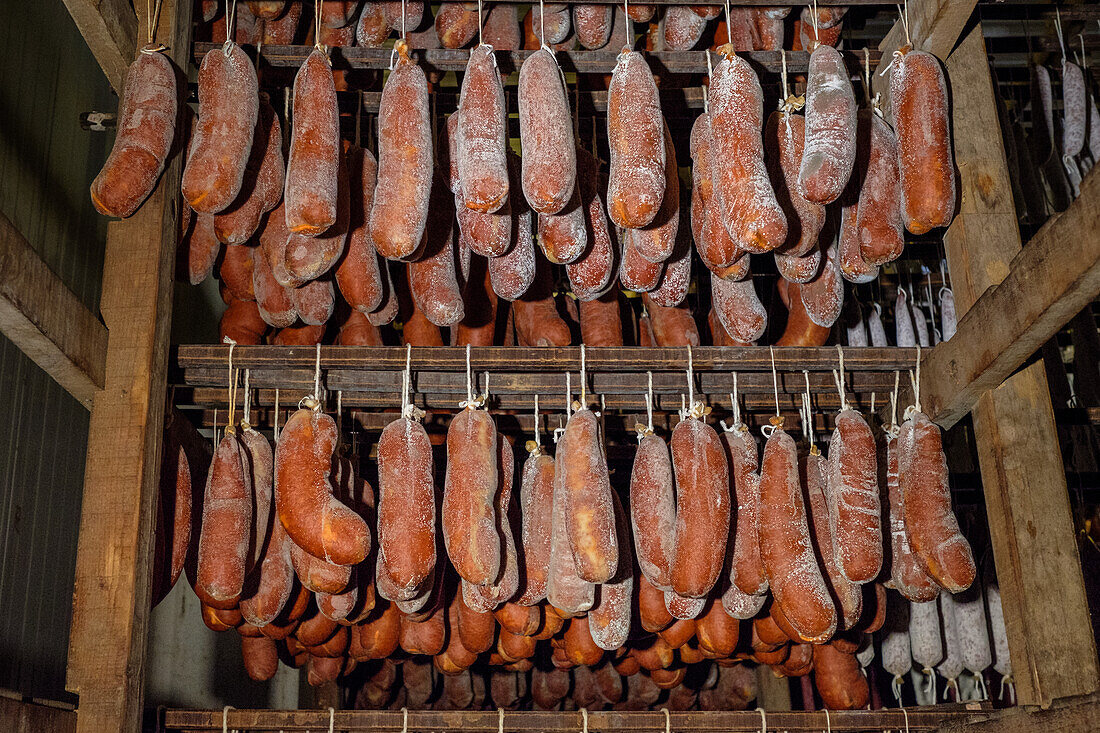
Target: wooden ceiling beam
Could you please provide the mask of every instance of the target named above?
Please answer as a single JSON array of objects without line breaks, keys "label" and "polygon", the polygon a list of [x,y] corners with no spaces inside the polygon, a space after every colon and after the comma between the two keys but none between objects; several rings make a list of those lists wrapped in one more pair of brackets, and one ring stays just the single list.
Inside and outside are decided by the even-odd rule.
[{"label": "wooden ceiling beam", "polygon": [[126,72],[136,53],[138,32],[136,14],[127,0],[63,0],[65,5],[88,46],[99,63],[116,94],[121,95]]}]

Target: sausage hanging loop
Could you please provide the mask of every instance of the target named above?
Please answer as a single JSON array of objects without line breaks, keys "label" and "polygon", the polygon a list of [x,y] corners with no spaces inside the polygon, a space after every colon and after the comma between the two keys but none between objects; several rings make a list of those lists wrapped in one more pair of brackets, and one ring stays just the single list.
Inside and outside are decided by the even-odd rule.
[{"label": "sausage hanging loop", "polygon": [[236,13],[236,0],[229,0],[227,3],[225,23],[226,25],[226,39],[223,45],[223,53],[228,58],[235,43]]},{"label": "sausage hanging loop", "polygon": [[251,430],[251,422],[250,418],[251,404],[249,384],[250,373],[250,369],[246,368],[244,379],[244,390],[245,392],[243,404],[243,416],[240,424],[242,429],[246,431]]},{"label": "sausage hanging loop", "polygon": [[670,722],[670,713],[668,707],[663,707],[662,712],[664,713],[666,726],[665,727],[665,733],[671,733]]},{"label": "sausage hanging loop", "polygon": [[761,726],[760,733],[767,733],[766,717],[765,710],[761,707],[757,707],[755,712],[759,712],[761,716]]},{"label": "sausage hanging loop", "polygon": [[[498,733],[503,733],[504,723],[504,709],[498,707]],[[479,7],[480,5],[480,0],[479,1]]]},{"label": "sausage hanging loop", "polygon": [[[909,725],[908,714],[903,705],[900,707],[905,723],[905,729],[906,733],[910,733],[910,729]],[[900,685],[899,683],[897,695],[900,702]]]},{"label": "sausage hanging loop", "polygon": [[634,44],[634,34],[631,19],[629,15],[629,0],[624,0],[624,19],[626,26],[626,42],[621,50],[621,53],[632,49]]},{"label": "sausage hanging loop", "polygon": [[234,410],[236,394],[236,372],[233,368],[232,359],[233,351],[238,342],[225,335],[223,342],[229,344],[228,364],[229,374],[228,395],[229,405],[226,431],[226,434],[231,434],[235,432],[233,424]]},{"label": "sausage hanging loop", "polygon": [[278,444],[279,436],[279,426],[278,422],[279,418],[279,388],[275,388],[274,402],[273,435],[276,445]]},{"label": "sausage hanging loop", "polygon": [[229,709],[236,709],[232,707],[234,706],[226,705],[223,709],[223,725],[222,727],[223,733],[228,733],[227,724],[227,717]]},{"label": "sausage hanging loop", "polygon": [[826,733],[831,733],[831,721],[829,711],[827,708],[824,711],[826,719],[827,728],[826,729]]},{"label": "sausage hanging loop", "polygon": [[922,412],[920,401],[920,376],[921,348],[918,343],[916,348],[917,352],[916,358],[915,371],[910,370],[909,374],[914,393],[914,403],[905,410],[904,416],[907,420],[915,412]]},{"label": "sausage hanging loop", "polygon": [[812,399],[808,374],[808,370],[803,370],[806,390],[803,396],[804,416],[804,422],[803,426],[810,445],[810,453],[815,456],[820,455],[820,450],[816,447],[812,415]]},{"label": "sausage hanging loop", "polygon": [[534,440],[526,442],[526,447],[529,453],[533,456],[537,456],[542,454],[541,445],[539,412],[539,397],[537,393],[534,396]]},{"label": "sausage hanging loop", "polygon": [[408,733],[408,711],[407,707],[402,707],[401,711],[403,715],[403,722],[402,729],[401,733]]},{"label": "sausage hanging loop", "polygon": [[775,414],[776,418],[780,418],[780,414],[778,394],[778,386],[777,375],[774,356],[774,348],[769,345],[769,350],[773,380],[773,391],[775,402]]},{"label": "sausage hanging loop", "polygon": [[653,434],[653,423],[652,418],[653,402],[652,379],[652,372],[647,370],[647,376],[648,384],[647,393],[642,396],[646,404],[647,416],[647,425],[636,423],[634,427],[639,443],[647,436]]},{"label": "sausage hanging loop", "polygon": [[582,715],[583,722],[582,733],[588,733],[588,712],[586,708],[582,707],[580,711]]},{"label": "sausage hanging loop", "polygon": [[334,733],[334,708],[330,706],[329,708],[330,716],[329,729],[328,733]]},{"label": "sausage hanging loop", "polygon": [[834,380],[840,399],[840,411],[842,412],[848,409],[846,398],[843,357],[843,351],[841,346],[837,345],[839,357],[839,375],[837,370],[832,371]]},{"label": "sausage hanging loop", "polygon": [[581,408],[585,408],[587,404],[586,395],[586,349],[584,344],[581,344],[580,349],[580,376]]}]

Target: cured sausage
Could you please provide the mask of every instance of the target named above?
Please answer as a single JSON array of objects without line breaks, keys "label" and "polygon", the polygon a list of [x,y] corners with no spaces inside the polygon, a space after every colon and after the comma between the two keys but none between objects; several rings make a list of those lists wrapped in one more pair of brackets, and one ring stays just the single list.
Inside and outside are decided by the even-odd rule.
[{"label": "cured sausage", "polygon": [[836,533],[830,517],[830,502],[835,487],[827,485],[829,466],[825,458],[811,449],[810,453],[803,458],[800,463],[810,516],[809,526],[812,541],[823,570],[823,575],[838,612],[838,628],[853,629],[860,618],[862,608],[862,591],[859,585],[846,578],[838,564]]},{"label": "cured sausage", "polygon": [[776,428],[767,442],[761,467],[760,492],[760,505],[769,507],[769,511],[760,513],[761,559],[776,601],[803,641],[822,643],[831,637],[837,626],[837,614],[814,554],[799,482],[797,452],[793,439],[780,428]]},{"label": "cured sausage", "polygon": [[665,154],[665,183],[663,197],[659,208],[654,218],[646,225],[630,235],[638,254],[652,262],[664,262],[671,257],[676,244],[680,215],[679,206],[680,202],[679,177],[675,150],[667,124],[662,118]]},{"label": "cured sausage", "polygon": [[520,577],[519,560],[512,528],[512,519],[515,515],[513,496],[515,460],[511,445],[505,436],[497,434],[497,446],[499,487],[496,493],[497,529],[502,549],[499,579],[487,585],[469,586],[481,596],[486,605],[494,609],[515,597],[519,589]]},{"label": "cured sausage", "polygon": [[662,591],[671,589],[670,568],[674,552],[676,525],[675,489],[671,456],[668,446],[662,438],[651,433],[642,436],[636,451],[631,474],[629,491],[631,519],[638,565],[649,582]]},{"label": "cured sausage", "polygon": [[[712,162],[710,153],[712,142],[709,116],[705,113],[694,122],[691,134],[691,153],[693,160],[693,201],[692,218],[693,234],[700,257],[708,268],[717,274],[722,271],[724,277],[729,274],[724,271],[740,259],[747,274],[748,258],[730,235],[722,221],[721,207],[714,195]],[[742,274],[731,279],[742,279]]]},{"label": "cured sausage", "polygon": [[[532,31],[539,42],[552,45],[559,44],[565,41],[569,35],[571,29],[569,6],[563,3],[532,6],[529,14]],[[545,31],[545,38],[541,37]]]},{"label": "cured sausage", "polygon": [[592,50],[600,49],[607,45],[610,37],[613,20],[614,6],[599,4],[580,4],[573,7],[573,26],[578,40],[584,48]]},{"label": "cured sausage", "polygon": [[[693,49],[700,42],[707,25],[707,19],[696,12],[695,7],[706,7],[709,12],[712,6],[695,6],[691,7],[674,5],[667,8],[663,19],[663,38],[665,50],[674,51],[684,51]],[[719,6],[713,6],[714,11],[720,11]]]},{"label": "cured sausage", "polygon": [[767,314],[756,293],[755,287],[751,278],[741,281],[729,281],[719,277],[711,276],[712,300],[716,312],[725,330],[734,338],[743,342],[751,343],[763,336],[767,326]]},{"label": "cured sausage", "polygon": [[524,606],[513,602],[507,602],[493,611],[494,617],[502,628],[513,634],[532,637],[536,636],[543,624],[543,610],[541,605]]},{"label": "cured sausage", "polygon": [[922,234],[934,228],[949,225],[955,212],[956,186],[949,119],[946,83],[938,59],[927,52],[904,48],[895,60],[890,79],[890,92],[899,153],[899,169],[901,185],[901,202],[904,224],[913,234]]},{"label": "cured sausage", "polygon": [[610,152],[610,169],[607,197],[608,214],[614,223],[621,228],[640,228],[649,225],[656,217],[666,194],[666,139],[662,129],[663,120],[658,93],[650,68],[640,53],[629,51],[619,55],[608,90],[608,140]]},{"label": "cured sausage", "polygon": [[370,211],[372,206],[377,174],[377,163],[372,153],[358,146],[350,146],[346,158],[348,173],[349,194],[351,203],[347,244],[343,257],[336,266],[335,276],[342,296],[354,308],[363,313],[371,313],[381,305],[385,289],[379,267],[379,259],[369,232]]},{"label": "cured sausage", "polygon": [[758,467],[758,450],[756,442],[743,422],[722,433],[721,439],[730,468],[730,476],[737,506],[736,511],[734,545],[730,569],[730,580],[742,593],[752,596],[764,595],[768,589],[768,580],[761,561],[759,536],[760,494]]},{"label": "cured sausage", "polygon": [[380,569],[392,584],[408,592],[420,586],[430,576],[436,565],[435,500],[431,443],[422,424],[411,417],[401,417],[386,426],[378,442],[378,553]]},{"label": "cured sausage", "polygon": [[[680,620],[691,620],[695,618],[702,612],[706,599],[704,598],[694,598],[682,596],[673,591],[664,591],[664,602],[667,609],[674,618]],[[677,647],[683,644],[676,644]]]},{"label": "cured sausage", "polygon": [[[510,196],[507,204],[509,228],[506,250],[498,256],[488,256],[488,269],[493,291],[500,297],[511,301],[522,297],[530,288],[535,279],[536,271],[536,257],[532,231],[532,215],[523,198],[518,195]],[[520,174],[520,162],[517,156],[509,154],[509,169],[512,179],[510,192],[521,191]]]},{"label": "cured sausage", "polygon": [[820,249],[815,248],[810,253],[800,257],[783,254],[776,252],[774,256],[776,267],[783,279],[789,282],[801,284],[807,283],[814,279],[821,272],[821,263],[824,258]]},{"label": "cured sausage", "polygon": [[433,207],[430,213],[431,226],[425,231],[421,257],[408,265],[408,281],[412,297],[418,309],[434,324],[441,327],[454,326],[464,318],[465,310],[455,260],[455,246],[453,234],[453,213],[443,189],[442,179],[437,179],[433,196]]},{"label": "cured sausage", "polygon": [[643,295],[643,301],[657,346],[664,347],[681,347],[689,345],[696,346],[701,343],[698,328],[690,311],[685,304],[669,308],[663,307],[654,302],[647,293]]},{"label": "cured sausage", "polygon": [[242,660],[246,673],[251,680],[262,681],[270,680],[276,672],[278,667],[278,656],[276,642],[263,636],[257,637],[247,637],[241,636],[241,645]]},{"label": "cured sausage", "polygon": [[246,456],[244,449],[233,428],[229,428],[219,443],[210,466],[203,502],[196,571],[195,589],[203,603],[218,609],[236,608],[244,585],[246,571],[249,560],[253,499],[245,467]]},{"label": "cured sausage", "polygon": [[670,572],[671,587],[678,595],[690,598],[705,598],[716,583],[724,561],[730,524],[730,495],[728,469],[722,445],[715,430],[694,416],[679,422],[672,433],[671,450],[677,490],[676,507],[675,543]]},{"label": "cured sausage", "polygon": [[939,592],[939,587],[924,568],[922,563],[911,548],[905,524],[904,506],[899,483],[898,447],[896,434],[888,433],[886,445],[886,472],[887,496],[889,507],[889,523],[891,535],[891,580],[895,589],[907,600],[915,602],[925,602],[935,599]]},{"label": "cured sausage", "polygon": [[969,587],[977,573],[970,545],[961,533],[952,509],[947,467],[939,427],[918,410],[914,410],[901,426],[898,441],[898,464],[899,484],[905,520],[910,545],[929,573],[943,587],[954,594]]},{"label": "cured sausage", "polygon": [[761,131],[763,127],[762,91],[755,73],[744,59],[728,53],[715,67],[708,92],[711,133],[710,157],[715,203],[719,208],[722,223],[738,246],[751,252],[767,252],[780,246],[787,240],[787,220],[770,185],[764,160]]},{"label": "cured sausage", "polygon": [[662,262],[654,263],[641,255],[635,240],[641,236],[641,230],[635,229],[622,230],[623,241],[622,256],[619,272],[619,279],[623,287],[634,292],[648,292],[654,290],[659,284],[666,265]]},{"label": "cured sausage", "polygon": [[432,142],[427,83],[423,70],[408,57],[405,43],[397,42],[398,62],[385,83],[379,108],[378,125],[378,176],[370,219],[370,233],[376,249],[382,256],[392,259],[404,259],[412,256],[421,243],[426,223],[433,179]]},{"label": "cured sausage", "polygon": [[823,205],[835,201],[844,190],[852,173],[856,152],[857,107],[854,94],[842,56],[833,46],[819,44],[810,55],[806,91],[805,118],[805,145],[798,177],[798,191],[809,201]]},{"label": "cured sausage", "polygon": [[859,129],[857,138],[860,185],[855,227],[860,255],[869,265],[877,266],[893,260],[900,256],[904,248],[904,235],[901,214],[901,193],[898,166],[898,149],[896,136],[888,124],[870,110],[860,110],[859,115]]},{"label": "cured sausage", "polygon": [[486,585],[497,582],[501,572],[502,540],[498,531],[498,518],[495,500],[499,487],[497,444],[498,435],[495,424],[488,412],[471,405],[454,416],[448,429],[447,442],[447,462],[443,501],[442,524],[447,552],[453,565],[463,579],[474,585]]},{"label": "cured sausage", "polygon": [[253,140],[259,108],[258,85],[255,68],[245,51],[234,42],[221,49],[214,49],[206,54],[199,70],[199,117],[194,127],[181,182],[183,195],[193,210],[202,213],[218,213],[234,202],[241,188]]},{"label": "cured sausage", "polygon": [[507,3],[497,3],[490,6],[486,13],[482,29],[483,42],[492,46],[497,50],[508,51],[521,50],[523,46],[523,38],[516,7]]},{"label": "cured sausage", "polygon": [[830,644],[813,645],[814,684],[825,706],[830,709],[849,710],[864,708],[868,705],[870,694],[868,681],[862,672],[854,654],[847,653],[839,650]]},{"label": "cured sausage", "polygon": [[806,132],[806,117],[777,110],[770,115],[764,133],[767,166],[776,198],[785,213],[788,226],[787,237],[782,247],[782,254],[786,256],[801,257],[815,250],[825,221],[825,207],[806,199],[801,193],[798,185],[799,173],[804,156]]},{"label": "cured sausage", "polygon": [[689,240],[684,236],[677,240],[675,249],[665,267],[660,280],[658,286],[647,294],[648,298],[653,302],[664,307],[675,307],[683,303],[687,295],[691,282],[692,252]]},{"label": "cured sausage", "polygon": [[555,264],[566,264],[574,262],[583,254],[587,247],[586,211],[581,202],[579,186],[575,185],[570,200],[562,210],[554,214],[538,214],[538,242],[546,259]]},{"label": "cured sausage", "polygon": [[828,486],[830,526],[833,532],[833,548],[838,569],[845,578],[854,583],[867,583],[879,574],[882,563],[882,549],[881,508],[877,470],[877,455],[874,437],[869,426],[859,413],[850,409],[843,409],[835,418],[836,425],[830,444],[828,466]]},{"label": "cured sausage", "polygon": [[844,285],[840,269],[836,262],[836,246],[829,246],[822,268],[816,277],[798,288],[804,310],[809,320],[818,326],[829,329],[839,317],[843,307]]},{"label": "cured sausage", "polygon": [[442,47],[452,49],[461,48],[467,44],[476,36],[480,22],[480,18],[476,7],[471,8],[469,3],[455,2],[442,2],[436,14],[435,21],[435,28]]},{"label": "cured sausage", "polygon": [[591,583],[605,583],[615,576],[619,563],[618,540],[616,536],[616,523],[606,460],[599,430],[599,421],[591,410],[582,407],[571,415],[558,446],[555,473],[556,480],[560,474],[564,514],[569,544],[579,577]]},{"label": "cured sausage", "polygon": [[284,328],[293,324],[297,319],[298,315],[295,302],[289,289],[282,286],[276,279],[273,273],[263,245],[261,251],[253,257],[253,289],[260,315],[267,324],[277,328]]},{"label": "cured sausage", "polygon": [[[292,280],[283,284],[299,285],[327,273],[336,263],[344,252],[350,221],[350,211],[351,203],[347,168],[342,155],[340,155],[337,170],[336,220],[322,233],[308,236],[301,232],[289,231],[285,247],[285,267],[288,278]],[[290,211],[288,202],[286,210],[288,216]]]},{"label": "cured sausage", "polygon": [[521,542],[524,571],[521,575],[522,583],[522,593],[515,603],[527,606],[536,604],[546,597],[551,548],[554,492],[554,459],[536,447],[526,460],[521,474],[520,493],[521,528]]},{"label": "cured sausage", "polygon": [[551,532],[550,560],[547,581],[547,599],[551,607],[569,615],[587,612],[595,602],[595,586],[579,576],[569,539],[564,480],[562,464],[563,452],[559,441],[559,448],[555,462]]},{"label": "cured sausage", "polygon": [[169,156],[175,136],[178,113],[178,90],[175,70],[167,56],[161,53],[146,53],[142,50],[128,68],[117,116],[117,131],[112,151],[89,189],[92,202],[101,214],[125,218],[133,214],[153,190]]},{"label": "cured sausage", "polygon": [[368,554],[371,540],[369,528],[358,514],[333,496],[329,477],[337,435],[336,423],[329,415],[310,409],[298,409],[288,420],[281,432],[276,454],[276,473],[275,494],[277,511],[280,519],[295,544],[316,557],[337,565],[354,565],[363,561]]},{"label": "cured sausage", "polygon": [[728,657],[732,656],[737,645],[740,625],[737,619],[731,616],[725,611],[720,603],[711,599],[695,622],[695,632],[701,650],[712,657]]},{"label": "cured sausage", "polygon": [[306,589],[315,593],[340,593],[347,589],[351,576],[352,567],[348,565],[337,565],[311,555],[296,544],[292,543],[290,550],[292,563],[298,578]]},{"label": "cured sausage", "polygon": [[552,53],[545,49],[540,49],[527,58],[521,66],[519,80],[519,116],[522,157],[522,189],[529,206],[538,214],[555,214],[565,208],[573,194],[576,178],[576,158],[572,121],[562,73]]},{"label": "cured sausage", "polygon": [[623,346],[623,326],[620,315],[620,305],[617,291],[612,291],[598,299],[580,302],[578,308],[582,343],[591,346]]},{"label": "cured sausage", "polygon": [[188,280],[193,285],[197,285],[205,280],[211,273],[221,251],[222,246],[216,236],[213,226],[213,215],[200,213],[193,217],[193,223],[186,235],[183,243],[187,250]]},{"label": "cured sausage", "polygon": [[325,324],[331,316],[335,303],[335,293],[332,280],[313,280],[297,288],[291,289],[289,292],[299,318],[306,324],[318,326]]},{"label": "cured sausage", "polygon": [[617,241],[614,233],[609,226],[603,202],[598,189],[598,161],[587,151],[577,148],[578,172],[578,187],[585,216],[587,247],[579,257],[565,266],[575,296],[581,301],[594,299],[605,293],[609,287],[615,272]]},{"label": "cured sausage", "polygon": [[572,618],[567,623],[563,636],[564,648],[567,659],[579,666],[590,667],[599,664],[605,652],[594,641],[590,629],[590,617],[586,615]]},{"label": "cured sausage", "polygon": [[247,246],[226,247],[219,269],[219,278],[233,299],[250,301],[255,299],[253,280],[253,258],[254,248]]},{"label": "cured sausage", "polygon": [[381,48],[388,38],[391,30],[389,17],[386,11],[386,3],[373,0],[367,0],[364,4],[356,28],[355,36],[357,45],[366,48]]},{"label": "cured sausage", "polygon": [[596,600],[588,614],[588,626],[593,642],[601,649],[611,651],[621,648],[625,644],[631,628],[631,615],[633,598],[634,566],[630,548],[628,520],[617,495],[612,492],[611,496],[616,518],[616,533],[618,537],[620,550],[619,567],[614,577],[596,588]]},{"label": "cured sausage", "polygon": [[277,116],[269,101],[267,93],[260,94],[259,110],[251,149],[241,190],[234,202],[214,216],[214,228],[219,240],[228,245],[244,244],[257,230],[263,216],[277,206],[283,196],[284,180],[284,169],[282,128]]},{"label": "cured sausage", "polygon": [[492,46],[478,45],[471,52],[462,83],[458,112],[457,160],[463,199],[467,207],[476,211],[490,213],[498,210],[509,196],[509,180],[507,155],[507,113],[501,80]]}]

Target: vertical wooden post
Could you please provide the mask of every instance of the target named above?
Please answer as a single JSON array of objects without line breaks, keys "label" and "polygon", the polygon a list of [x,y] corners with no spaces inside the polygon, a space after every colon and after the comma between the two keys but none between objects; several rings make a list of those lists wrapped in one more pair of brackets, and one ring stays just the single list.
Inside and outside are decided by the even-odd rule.
[{"label": "vertical wooden post", "polygon": [[[981,397],[972,414],[993,547],[1019,703],[1047,706],[1055,698],[1092,692],[1100,687],[1096,648],[1089,617],[1059,443],[1043,363],[1035,362]],[[1021,247],[1003,144],[1000,138],[995,98],[980,24],[975,24],[946,62],[951,89],[956,161],[960,174],[960,212],[944,237],[958,314],[961,318],[985,289],[1005,279],[1011,259]]]},{"label": "vertical wooden post", "polygon": [[[181,156],[177,155],[162,177],[156,190],[132,218],[110,224],[105,255],[101,311],[108,330],[105,388],[95,395],[90,421],[81,522],[78,545],[67,679],[67,688],[79,695],[77,730],[86,733],[137,732],[141,727],[150,595],[150,580],[171,318],[172,284],[178,229]],[[186,70],[190,51],[192,2],[188,0],[162,0],[157,37],[179,67]],[[147,25],[146,4],[138,3],[139,34],[144,42]]]}]

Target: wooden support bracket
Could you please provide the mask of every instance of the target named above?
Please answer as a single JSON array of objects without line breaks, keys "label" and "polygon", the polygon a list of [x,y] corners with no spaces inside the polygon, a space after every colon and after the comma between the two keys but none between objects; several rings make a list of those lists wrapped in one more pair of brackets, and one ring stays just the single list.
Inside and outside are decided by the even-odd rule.
[{"label": "wooden support bracket", "polygon": [[63,0],[65,5],[91,51],[99,63],[113,89],[120,97],[128,65],[136,58],[138,36],[137,17],[128,0]]},{"label": "wooden support bracket", "polygon": [[0,331],[30,358],[87,408],[91,408],[93,395],[104,386],[107,329],[43,262],[24,237],[4,215],[0,213]]}]

